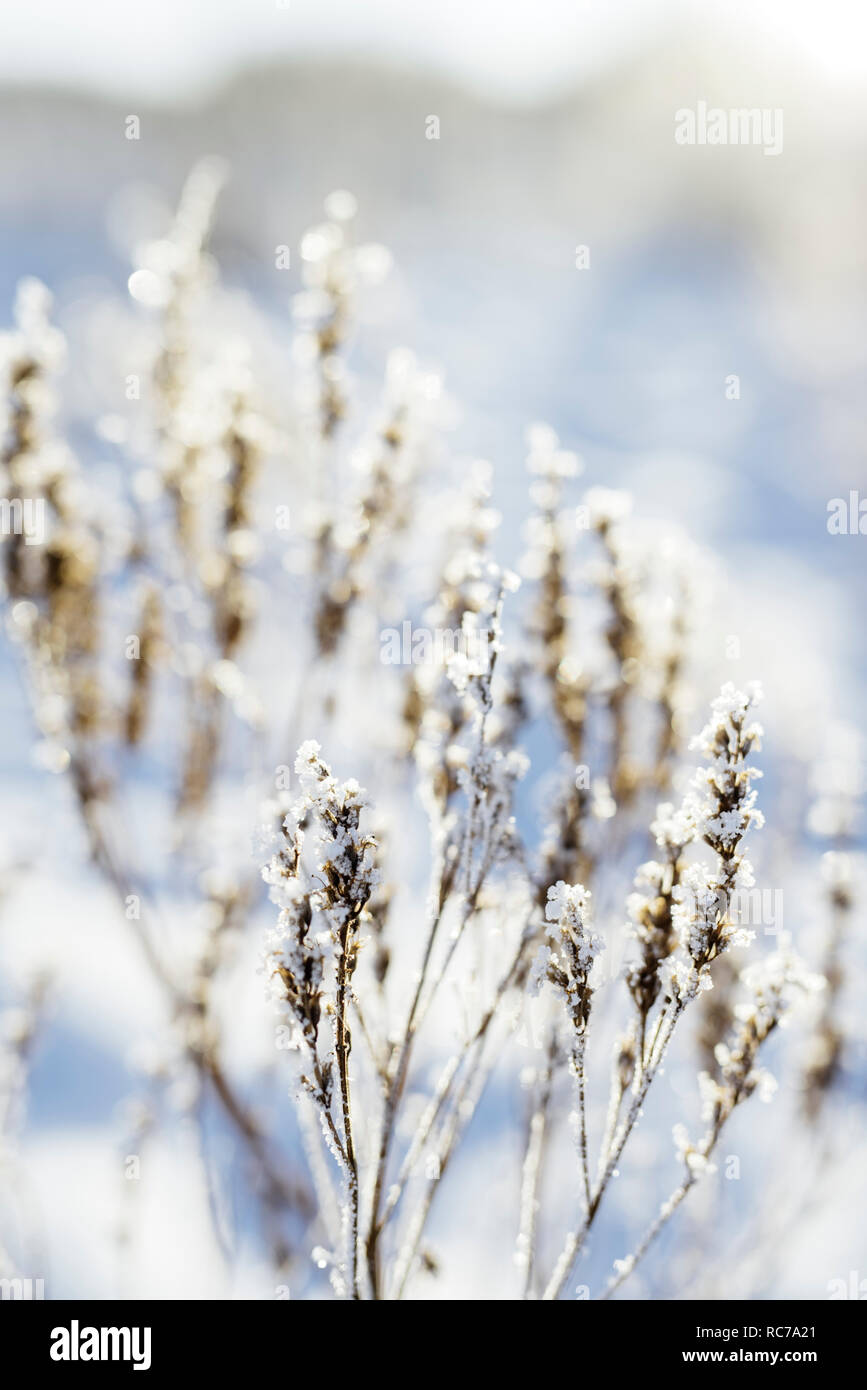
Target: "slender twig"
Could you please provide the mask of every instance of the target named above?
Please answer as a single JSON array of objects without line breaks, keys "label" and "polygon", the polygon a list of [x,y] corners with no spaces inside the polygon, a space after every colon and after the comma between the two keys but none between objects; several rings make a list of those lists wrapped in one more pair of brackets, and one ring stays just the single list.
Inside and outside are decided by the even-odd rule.
[{"label": "slender twig", "polygon": [[648,1228],[635,1250],[626,1260],[619,1262],[622,1266],[609,1282],[600,1297],[606,1301],[629,1276],[654,1242],[697,1180],[696,1174],[690,1173],[663,1204],[659,1214],[655,1220]]},{"label": "slender twig", "polygon": [[589,1215],[591,1200],[591,1182],[589,1168],[586,1115],[585,1074],[586,1033],[582,1033],[574,1041],[572,1049],[572,1066],[576,1084],[578,1104],[578,1139],[580,1164],[584,1187],[586,1210]]},{"label": "slender twig", "polygon": [[533,1298],[539,1205],[539,1192],[549,1129],[549,1113],[557,1048],[556,1028],[552,1027],[550,1031],[545,1063],[538,1078],[538,1090],[534,1106],[529,1118],[521,1185],[520,1222],[517,1249],[517,1260],[523,1271],[523,1299]]},{"label": "slender twig", "polygon": [[633,1095],[629,1108],[616,1134],[604,1168],[596,1185],[583,1223],[578,1229],[568,1234],[562,1251],[543,1296],[546,1301],[556,1301],[569,1277],[599,1208],[603,1196],[614,1173],[624,1147],[639,1115],[648,1089],[657,1072],[683,1007],[681,1003],[674,1006],[671,1012],[669,1025],[661,1040],[656,1060],[646,1068]]},{"label": "slender twig", "polygon": [[350,1038],[346,1016],[348,996],[347,947],[351,925],[348,920],[341,931],[337,974],[335,1033],[336,1037],[335,1050],[338,1067],[349,1205],[350,1277],[351,1296],[355,1301],[360,1298],[358,1278],[359,1194],[359,1182],[352,1127],[349,1068]]}]

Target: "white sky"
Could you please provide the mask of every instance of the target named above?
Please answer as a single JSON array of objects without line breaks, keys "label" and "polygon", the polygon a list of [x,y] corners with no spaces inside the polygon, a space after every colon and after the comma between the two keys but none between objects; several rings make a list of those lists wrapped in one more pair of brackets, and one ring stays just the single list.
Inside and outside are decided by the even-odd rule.
[{"label": "white sky", "polygon": [[683,11],[748,38],[759,28],[837,81],[862,81],[867,74],[867,3],[863,0],[0,0],[0,82],[48,79],[123,95],[175,100],[193,96],[235,70],[247,59],[285,55],[348,54],[424,63],[492,94],[529,100],[578,78]]}]

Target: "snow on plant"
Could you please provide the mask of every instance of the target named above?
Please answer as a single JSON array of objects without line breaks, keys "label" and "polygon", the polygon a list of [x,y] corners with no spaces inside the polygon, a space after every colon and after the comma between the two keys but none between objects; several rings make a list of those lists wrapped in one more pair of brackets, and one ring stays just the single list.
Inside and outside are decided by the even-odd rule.
[{"label": "snow on plant", "polygon": [[[168,1123],[171,1097],[199,1127],[204,1152],[214,1115],[234,1138],[270,1267],[304,1295],[317,1296],[325,1267],[340,1298],[399,1299],[438,1265],[429,1245],[430,1215],[495,1072],[505,1088],[515,1083],[519,1021],[534,1009],[543,1020],[513,1210],[522,1296],[552,1300],[565,1294],[589,1235],[612,1200],[612,1181],[686,1014],[697,1019],[729,956],[761,950],[731,911],[735,893],[754,884],[746,837],[763,823],[757,804],[758,688],[725,684],[693,746],[702,762],[681,799],[682,734],[704,677],[691,656],[696,558],[685,542],[643,544],[625,493],[600,487],[572,495],[583,465],[547,425],[527,431],[530,504],[521,578],[500,563],[491,466],[450,460],[441,436],[448,414],[441,382],[404,351],[390,355],[371,425],[355,427],[346,354],[362,289],[388,270],[384,249],[353,243],[354,198],[340,192],[304,239],[291,402],[270,392],[260,343],[213,331],[232,316],[208,242],[225,169],[208,160],[192,174],[166,237],[141,247],[128,288],[149,323],[142,350],[143,398],[120,440],[135,483],[113,511],[97,512],[55,422],[52,381],[64,352],[45,290],[26,281],[3,353],[7,418],[1,461],[6,488],[45,499],[52,520],[42,548],[3,537],[8,624],[28,675],[45,765],[70,775],[95,868],[108,880],[164,1002],[164,1037],[146,1070],[148,1131]],[[608,1287],[622,1284],[709,1164],[721,1130],[735,1109],[768,1087],[757,1057],[792,999],[815,985],[786,948],[742,976],[749,1001],[710,1032],[715,1069],[702,1076],[706,1133],[676,1132],[684,1179]],[[263,968],[291,1101],[265,1107],[255,1085],[235,1079],[236,1023],[224,989],[241,937],[262,922],[260,870],[270,899]],[[439,662],[385,667],[379,659],[382,623],[410,615],[462,637]],[[546,1185],[546,1148],[557,1140],[560,1077],[574,1092],[575,1191]],[[126,819],[138,786],[159,769],[166,845],[138,842]],[[267,861],[252,871],[240,851],[256,821],[254,797]],[[273,526],[274,499],[297,520],[286,543]],[[624,971],[604,981],[601,962],[619,959],[625,933],[629,943]],[[840,872],[831,891],[841,913],[850,903]],[[594,1104],[598,1076],[610,1078],[606,1103]],[[813,1095],[831,1083],[812,1062]],[[157,900],[170,926],[156,930]]]},{"label": "snow on plant", "polygon": [[761,1048],[778,1027],[787,1022],[790,1010],[797,1008],[805,996],[824,989],[824,977],[809,972],[786,940],[776,952],[740,973],[747,999],[736,1006],[734,1023],[729,1038],[716,1044],[716,1074],[701,1073],[698,1081],[703,1101],[702,1118],[708,1127],[700,1140],[692,1142],[683,1123],[676,1124],[673,1135],[678,1157],[685,1170],[682,1181],[667,1200],[631,1255],[615,1263],[615,1272],[602,1296],[609,1297],[629,1276],[693,1186],[711,1167],[711,1158],[724,1126],[736,1108],[756,1092],[765,1102],[772,1098],[777,1086],[772,1074],[757,1064]]},{"label": "snow on plant", "polygon": [[[348,1255],[345,1273],[353,1297],[358,1297],[358,1236],[359,1180],[352,1126],[349,1074],[350,1037],[348,1014],[351,985],[361,943],[359,932],[378,874],[375,864],[376,840],[361,833],[360,820],[365,807],[362,790],[354,780],[339,784],[319,756],[319,745],[311,740],[301,746],[295,765],[303,796],[283,822],[285,844],[262,871],[273,901],[281,907],[278,929],[269,936],[267,962],[272,985],[277,980],[276,994],[296,1026],[306,1056],[301,1081],[318,1106],[330,1147],[345,1171]],[[300,881],[305,833],[300,826],[312,823],[315,837],[310,875],[313,886],[305,894]],[[323,1009],[333,1022],[333,1049],[324,1057],[320,1054],[319,1025]],[[337,1077],[339,1127],[332,1112],[334,1073]],[[325,947],[329,950],[329,991],[325,992]]]}]

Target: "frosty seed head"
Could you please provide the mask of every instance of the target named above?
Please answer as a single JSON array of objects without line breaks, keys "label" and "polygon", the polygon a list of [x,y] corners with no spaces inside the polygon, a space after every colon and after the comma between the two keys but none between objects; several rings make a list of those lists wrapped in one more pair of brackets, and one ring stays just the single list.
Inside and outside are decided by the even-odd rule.
[{"label": "frosty seed head", "polygon": [[602,939],[590,929],[588,922],[590,894],[581,884],[570,885],[561,880],[548,889],[545,913],[547,924],[546,943],[540,960],[546,978],[563,994],[571,1022],[578,1033],[584,1033],[590,1012],[592,993],[589,978],[594,962],[604,948]]}]

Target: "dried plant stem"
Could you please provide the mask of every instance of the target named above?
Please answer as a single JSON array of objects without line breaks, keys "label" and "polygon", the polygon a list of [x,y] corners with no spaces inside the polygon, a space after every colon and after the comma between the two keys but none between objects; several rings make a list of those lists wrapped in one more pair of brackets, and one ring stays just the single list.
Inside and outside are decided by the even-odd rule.
[{"label": "dried plant stem", "polygon": [[754,1065],[760,1048],[777,1028],[787,1006],[785,990],[795,985],[802,989],[816,989],[815,979],[804,972],[798,963],[782,951],[778,954],[773,970],[767,967],[765,977],[752,970],[753,1005],[738,1015],[729,1045],[722,1045],[718,1059],[718,1080],[705,1073],[710,1090],[710,1122],[707,1132],[698,1144],[692,1145],[683,1131],[678,1141],[686,1171],[682,1182],[663,1206],[633,1254],[620,1264],[606,1291],[606,1297],[623,1283],[701,1175],[707,1171],[708,1163],[728,1119],[740,1103],[749,1097],[761,1082]]},{"label": "dried plant stem", "polygon": [[691,1172],[672,1193],[662,1207],[655,1221],[650,1225],[633,1253],[623,1262],[624,1268],[611,1279],[600,1297],[606,1301],[629,1276],[697,1181],[697,1176]]},{"label": "dried plant stem", "polygon": [[13,1127],[13,1123],[17,1118],[17,1105],[25,1091],[27,1073],[31,1064],[33,1051],[43,1024],[47,997],[50,990],[50,976],[40,972],[32,981],[25,1000],[26,1023],[18,1032],[9,1050],[14,1062],[11,1084],[5,1084],[0,1092],[0,1139],[5,1139]]},{"label": "dried plant stem", "polygon": [[430,1104],[419,1126],[394,1188],[390,1193],[384,1217],[392,1214],[405,1190],[416,1161],[452,1097],[457,1077],[464,1067],[463,1080],[452,1109],[452,1118],[443,1125],[444,1141],[440,1143],[435,1176],[429,1180],[424,1197],[417,1210],[398,1260],[397,1298],[401,1297],[410,1274],[412,1261],[425,1227],[436,1192],[447,1162],[457,1146],[462,1132],[472,1117],[484,1091],[495,1059],[484,1059],[484,1045],[490,1026],[507,991],[520,977],[527,958],[527,950],[536,933],[526,927],[512,962],[500,982],[492,1003],[460,1053],[453,1057],[444,1070]]},{"label": "dried plant stem", "polygon": [[[393,1053],[385,1083],[383,1110],[371,1208],[371,1217],[365,1243],[365,1251],[371,1296],[375,1301],[381,1297],[381,1279],[378,1255],[378,1242],[389,1213],[380,1214],[390,1151],[399,1101],[405,1084],[420,1004],[442,916],[445,900],[440,889],[438,907],[434,913],[428,931],[423,957],[403,1034]],[[442,864],[439,877],[441,885],[446,869]]]},{"label": "dried plant stem", "polygon": [[337,1061],[344,1140],[344,1157],[346,1162],[350,1252],[350,1287],[352,1300],[360,1299],[358,1277],[359,1211],[359,1180],[352,1125],[349,1066],[350,1038],[346,1016],[349,993],[348,982],[348,941],[352,924],[348,920],[341,930],[337,974],[335,1031],[335,1052]]},{"label": "dried plant stem", "polygon": [[[378,1258],[378,1242],[387,1217],[380,1214],[390,1151],[398,1106],[405,1085],[414,1038],[423,1017],[421,1003],[453,876],[443,855],[439,861],[434,877],[436,887],[435,906],[429,926],[422,960],[402,1037],[393,1051],[384,1085],[383,1112],[371,1208],[371,1217],[365,1244],[367,1266],[372,1298],[379,1299],[381,1282]],[[427,1008],[443,975],[442,970],[428,998]]]},{"label": "dried plant stem", "polygon": [[186,694],[188,708],[187,725],[188,742],[184,758],[181,781],[177,799],[177,812],[181,818],[200,812],[205,803],[218,766],[226,723],[226,709],[224,699],[211,679],[203,677],[188,683]]},{"label": "dried plant stem", "polygon": [[484,1059],[480,1050],[477,1066],[466,1076],[442,1132],[442,1138],[435,1161],[435,1175],[428,1179],[424,1194],[409,1225],[409,1232],[398,1257],[393,1298],[399,1300],[403,1297],[411,1274],[414,1260],[441,1180],[450,1161],[457,1149],[464,1130],[474,1114],[497,1059],[496,1054]]},{"label": "dried plant stem", "polygon": [[203,1053],[194,1053],[193,1058],[197,1063],[200,1073],[207,1077],[224,1112],[257,1164],[264,1183],[264,1198],[271,1209],[298,1210],[300,1201],[303,1206],[309,1206],[309,1199],[285,1181],[279,1169],[272,1161],[266,1140],[260,1128],[238,1096],[229,1080],[215,1051],[209,1050]]},{"label": "dried plant stem", "polygon": [[[663,1204],[656,1218],[650,1225],[633,1253],[620,1263],[621,1267],[605,1288],[602,1297],[608,1299],[630,1275],[698,1180],[702,1168],[687,1165],[685,1178]],[[720,1115],[695,1152],[699,1159],[706,1162],[714,1150],[730,1110]],[[735,1092],[732,1108],[738,1103],[739,1093]]]},{"label": "dried plant stem", "polygon": [[[223,1068],[216,1045],[212,1043],[208,1048],[188,1047],[187,1054],[202,1079],[208,1081],[221,1108],[257,1166],[262,1180],[266,1205],[273,1210],[309,1210],[309,1197],[299,1189],[286,1183],[278,1165],[272,1159],[262,1131],[234,1089]],[[124,907],[133,892],[133,885],[121,866],[92,806],[82,809],[94,860]],[[136,939],[155,978],[162,987],[176,1012],[185,1011],[190,1005],[169,972],[139,918],[127,918],[134,931]]]},{"label": "dried plant stem", "polygon": [[499,981],[492,1000],[473,1033],[445,1066],[426,1110],[415,1132],[412,1143],[386,1201],[382,1201],[388,1156],[393,1135],[397,1106],[405,1083],[411,1045],[416,1031],[420,1003],[437,929],[442,916],[441,908],[434,917],[406,1028],[397,1053],[397,1065],[391,1082],[386,1082],[385,1103],[371,1218],[366,1244],[369,1276],[372,1290],[380,1289],[377,1262],[377,1245],[383,1230],[400,1202],[413,1168],[451,1096],[456,1079],[475,1048],[483,1041],[507,993],[519,980],[529,958],[529,948],[536,938],[535,928],[528,924],[524,929],[512,960]]},{"label": "dried plant stem", "polygon": [[625,1088],[619,1084],[615,1076],[612,1082],[602,1143],[600,1148],[597,1166],[597,1180],[603,1170],[608,1157],[616,1130],[622,1104]]},{"label": "dried plant stem", "polygon": [[387,1076],[387,1063],[383,1060],[380,1048],[368,1022],[366,1013],[354,988],[351,992],[351,1002],[356,1014],[357,1020],[372,1063],[379,1078],[383,1081]]},{"label": "dried plant stem", "polygon": [[678,695],[687,653],[688,633],[688,592],[685,585],[681,585],[672,625],[672,642],[663,666],[662,685],[658,701],[660,722],[656,748],[655,765],[650,774],[650,779],[658,796],[664,795],[670,783],[673,763],[677,754],[679,738],[677,729]]},{"label": "dried plant stem", "polygon": [[585,1074],[586,1033],[582,1033],[574,1040],[571,1056],[572,1068],[576,1083],[578,1106],[578,1140],[580,1163],[584,1186],[586,1209],[589,1213],[592,1198],[588,1154],[586,1115]]},{"label": "dried plant stem", "polygon": [[628,1110],[615,1135],[605,1164],[590,1201],[584,1222],[578,1230],[569,1233],[548,1285],[543,1295],[545,1302],[558,1299],[571,1273],[627,1141],[638,1117],[648,1089],[658,1070],[678,1019],[683,1011],[684,1002],[680,1000],[670,1008],[668,1026],[662,1031],[658,1030],[659,1042],[656,1056],[637,1078]]},{"label": "dried plant stem", "polygon": [[321,1142],[320,1126],[317,1116],[320,1112],[320,1105],[316,1097],[307,1092],[300,1095],[298,1108],[301,1136],[310,1171],[316,1198],[318,1213],[330,1242],[335,1246],[338,1236],[340,1214],[330,1158]]},{"label": "dried plant stem", "polygon": [[[742,1271],[745,1265],[749,1268],[753,1287],[761,1289],[768,1283],[774,1271],[785,1260],[787,1243],[796,1238],[803,1225],[821,1206],[827,1195],[826,1188],[835,1181],[834,1145],[827,1137],[819,1142],[805,1175],[799,1164],[798,1175],[803,1179],[797,1190],[795,1174],[789,1176],[781,1186],[790,1188],[787,1206],[781,1205],[760,1224],[752,1222],[742,1237],[731,1245],[724,1259],[715,1266],[717,1270],[725,1268],[729,1289],[735,1285],[730,1270]],[[727,1296],[719,1291],[712,1275],[703,1285],[702,1297],[719,1298]]]},{"label": "dried plant stem", "polygon": [[[99,802],[81,796],[77,762],[73,760],[71,767],[72,778],[78,794],[79,806],[93,861],[117,896],[124,909],[130,896],[137,896],[140,901],[143,895],[136,891],[137,886],[121,865],[98,814]],[[180,1007],[182,996],[139,917],[132,916],[127,918],[153,976],[167,993],[175,1007]]]},{"label": "dried plant stem", "polygon": [[610,565],[610,577],[607,587],[607,595],[611,610],[611,618],[605,636],[616,667],[616,683],[608,699],[611,722],[611,739],[609,780],[615,802],[621,809],[630,804],[636,794],[637,784],[635,770],[630,764],[628,706],[631,687],[626,675],[629,662],[636,662],[640,649],[640,635],[633,611],[632,598],[623,568],[619,545],[612,532],[610,519],[604,518],[597,523],[597,530]]},{"label": "dried plant stem", "polygon": [[347,1156],[344,1139],[335,1121],[331,1106],[330,1092],[326,1082],[324,1069],[316,1046],[308,1043],[313,1069],[314,1081],[303,1075],[301,1079],[304,1089],[318,1108],[322,1125],[329,1143],[344,1173],[348,1174]]},{"label": "dried plant stem", "polygon": [[522,1171],[519,1232],[516,1255],[519,1266],[523,1271],[523,1299],[534,1297],[534,1285],[540,1187],[545,1153],[547,1146],[549,1113],[557,1048],[556,1028],[550,1030],[545,1065],[542,1071],[536,1101],[529,1119],[527,1141]]},{"label": "dried plant stem", "polygon": [[212,1231],[226,1270],[230,1269],[233,1253],[230,1233],[226,1228],[225,1211],[221,1210],[219,1186],[213,1156],[209,1153],[203,1103],[204,1097],[200,1091],[194,1108],[198,1146],[198,1154]]},{"label": "dried plant stem", "polygon": [[414,1168],[436,1125],[451,1098],[457,1077],[471,1060],[472,1055],[486,1035],[508,991],[517,983],[522,967],[527,960],[529,944],[536,938],[531,931],[525,930],[511,963],[501,978],[491,1002],[470,1037],[466,1039],[461,1049],[451,1057],[443,1069],[433,1093],[414,1133],[412,1142],[386,1200],[383,1208],[380,1226],[384,1226],[394,1213],[403,1195]]},{"label": "dried plant stem", "polygon": [[436,994],[446,975],[469,922],[476,912],[480,894],[493,860],[492,851],[486,858],[479,871],[478,877],[465,898],[457,921],[448,940],[445,956],[434,979],[417,1021],[417,1028],[421,1025],[429,1010]]},{"label": "dried plant stem", "polygon": [[[488,718],[492,706],[491,685],[496,667],[505,583],[501,578],[491,616],[491,626],[487,633],[488,667],[484,675],[476,679],[475,695],[477,704],[474,745],[469,762],[467,787],[469,804],[454,862],[458,870],[441,853],[436,877],[437,887],[433,916],[403,1038],[393,1056],[390,1080],[386,1080],[382,1124],[366,1250],[372,1298],[380,1298],[378,1243],[384,1223],[380,1212],[397,1110],[405,1084],[413,1040],[449,968],[469,920],[477,910],[479,896],[499,849],[495,837],[486,830],[482,813],[489,788],[484,767]],[[442,963],[422,1004],[435,944],[456,875],[460,883],[461,908]]]}]

